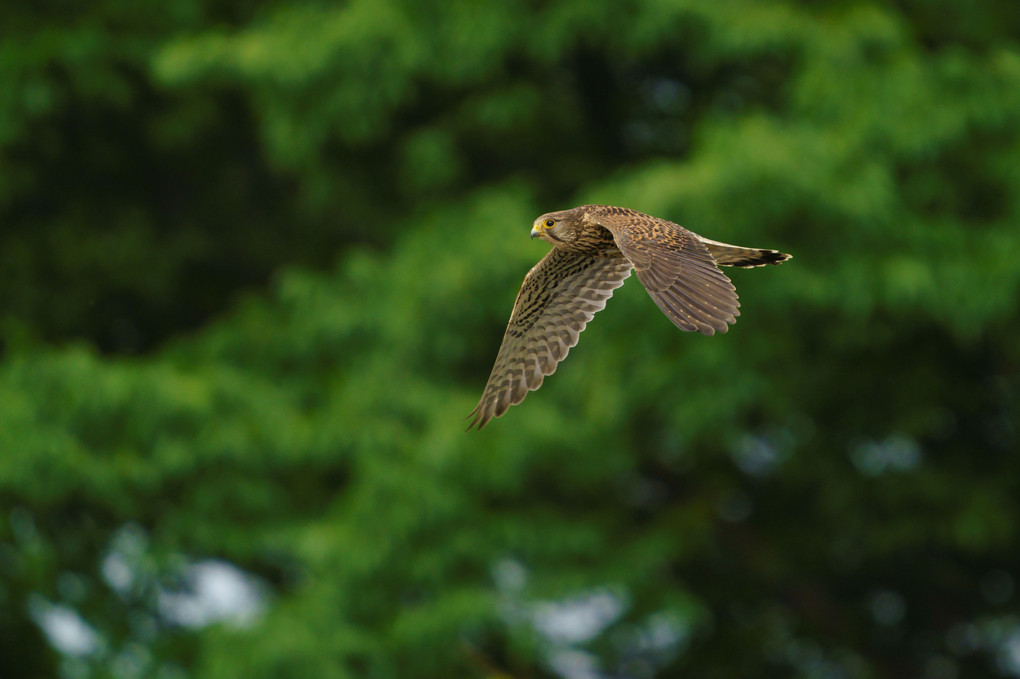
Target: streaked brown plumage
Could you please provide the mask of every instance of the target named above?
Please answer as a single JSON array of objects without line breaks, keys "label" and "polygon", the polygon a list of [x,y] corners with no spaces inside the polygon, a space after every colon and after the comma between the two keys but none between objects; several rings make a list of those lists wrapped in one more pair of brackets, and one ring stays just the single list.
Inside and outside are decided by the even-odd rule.
[{"label": "streaked brown plumage", "polygon": [[780,263],[792,257],[779,251],[735,246],[706,239],[676,224],[626,208],[598,205],[587,205],[543,215],[534,222],[531,233],[554,245],[553,249],[526,275],[491,373],[468,428],[482,428],[490,419],[503,415],[510,406],[520,403],[529,391],[537,389],[578,340],[580,332],[633,270],[661,310],[682,330],[710,335],[726,331],[740,313],[736,289],[718,266],[754,267]]}]

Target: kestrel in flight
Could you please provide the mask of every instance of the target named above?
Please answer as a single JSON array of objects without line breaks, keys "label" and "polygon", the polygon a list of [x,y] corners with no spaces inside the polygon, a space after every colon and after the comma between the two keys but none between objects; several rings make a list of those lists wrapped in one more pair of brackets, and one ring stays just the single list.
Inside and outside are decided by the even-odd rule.
[{"label": "kestrel in flight", "polygon": [[775,250],[740,247],[707,239],[672,222],[625,208],[600,205],[587,205],[543,215],[534,222],[530,235],[547,241],[554,247],[524,278],[491,373],[468,429],[484,426],[490,419],[503,415],[510,406],[520,403],[530,390],[537,390],[578,341],[579,333],[633,271],[665,315],[682,330],[710,335],[726,331],[740,313],[735,287],[718,266],[754,267],[784,262],[792,256]]}]

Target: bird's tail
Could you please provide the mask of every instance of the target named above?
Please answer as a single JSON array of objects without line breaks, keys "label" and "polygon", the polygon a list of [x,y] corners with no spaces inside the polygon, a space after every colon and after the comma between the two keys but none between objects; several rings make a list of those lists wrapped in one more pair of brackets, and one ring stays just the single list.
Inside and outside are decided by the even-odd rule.
[{"label": "bird's tail", "polygon": [[763,266],[767,264],[778,264],[792,258],[792,255],[775,250],[741,247],[702,238],[701,239],[718,265],[748,268]]}]

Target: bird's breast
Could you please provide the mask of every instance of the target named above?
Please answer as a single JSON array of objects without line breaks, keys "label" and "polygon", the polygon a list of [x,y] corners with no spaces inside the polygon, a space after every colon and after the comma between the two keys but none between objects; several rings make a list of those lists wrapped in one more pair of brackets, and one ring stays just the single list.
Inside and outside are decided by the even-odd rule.
[{"label": "bird's breast", "polygon": [[569,243],[569,250],[602,258],[611,258],[623,256],[616,244],[612,235],[606,228],[592,224],[582,228],[575,239]]}]

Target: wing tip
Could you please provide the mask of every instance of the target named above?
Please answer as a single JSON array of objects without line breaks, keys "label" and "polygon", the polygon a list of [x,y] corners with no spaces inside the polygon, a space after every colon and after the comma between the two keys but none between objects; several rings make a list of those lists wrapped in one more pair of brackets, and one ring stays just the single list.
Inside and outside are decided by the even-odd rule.
[{"label": "wing tip", "polygon": [[491,418],[491,415],[487,415],[482,409],[482,405],[480,404],[463,419],[465,420],[472,419],[465,430],[466,433],[473,429],[480,430],[486,425]]},{"label": "wing tip", "polygon": [[730,318],[722,319],[722,322],[716,325],[712,325],[705,321],[701,321],[701,325],[697,328],[697,332],[705,336],[712,336],[716,334],[723,334],[727,333],[731,326],[736,323],[736,317],[728,317]]}]

